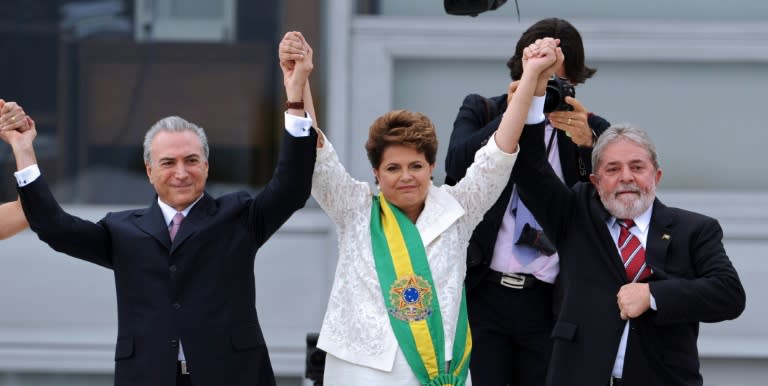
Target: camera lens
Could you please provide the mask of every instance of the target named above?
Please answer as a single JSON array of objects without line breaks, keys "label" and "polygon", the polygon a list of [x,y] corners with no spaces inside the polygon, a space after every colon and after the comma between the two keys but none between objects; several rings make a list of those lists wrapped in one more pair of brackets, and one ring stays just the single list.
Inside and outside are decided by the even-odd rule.
[{"label": "camera lens", "polygon": [[544,113],[549,113],[553,111],[570,111],[574,108],[565,102],[565,97],[568,96],[575,97],[575,88],[567,79],[554,76],[549,79],[547,84],[544,108]]}]

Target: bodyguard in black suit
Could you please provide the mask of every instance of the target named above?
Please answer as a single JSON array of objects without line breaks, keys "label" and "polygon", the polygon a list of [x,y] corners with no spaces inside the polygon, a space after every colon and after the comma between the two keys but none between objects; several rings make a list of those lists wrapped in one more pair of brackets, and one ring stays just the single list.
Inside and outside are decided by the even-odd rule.
[{"label": "bodyguard in black suit", "polygon": [[[579,183],[570,189],[558,179],[542,155],[542,125],[526,128],[520,143],[521,151],[514,173],[522,197],[560,253],[561,277],[565,295],[558,320],[553,331],[554,347],[547,380],[548,386],[595,385],[633,385],[695,386],[704,384],[699,369],[697,342],[699,322],[716,322],[739,317],[745,306],[745,293],[738,276],[723,247],[721,227],[715,219],[699,214],[666,206],[655,198],[656,185],[661,179],[655,148],[644,131],[630,127],[612,127],[600,136],[594,149],[592,183]],[[642,254],[646,265],[630,275],[623,261],[637,262]],[[634,221],[625,228],[631,235],[623,239],[620,222],[625,219]]]},{"label": "bodyguard in black suit", "polygon": [[[96,224],[68,214],[59,206],[37,168],[32,143],[35,133],[34,126],[27,131],[1,130],[2,138],[12,145],[19,170],[17,176],[22,204],[34,232],[55,250],[104,266],[114,271],[118,310],[118,333],[115,354],[115,386],[182,385],[209,386],[276,385],[255,307],[254,258],[258,249],[309,198],[317,137],[313,129],[304,133],[286,132],[274,176],[257,196],[239,192],[215,198],[204,192],[208,171],[208,145],[203,129],[176,116],[160,120],[146,134],[144,151],[147,174],[158,195],[148,208],[109,213]],[[290,102],[302,102],[304,89],[311,67],[310,52],[310,59],[290,69],[284,68],[286,91]],[[293,103],[287,113],[304,116],[303,106]]]}]

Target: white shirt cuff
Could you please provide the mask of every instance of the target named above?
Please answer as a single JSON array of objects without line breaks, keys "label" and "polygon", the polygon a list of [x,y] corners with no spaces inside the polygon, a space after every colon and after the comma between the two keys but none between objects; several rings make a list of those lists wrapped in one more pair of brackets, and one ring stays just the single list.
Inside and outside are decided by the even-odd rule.
[{"label": "white shirt cuff", "polygon": [[310,130],[314,121],[312,119],[307,112],[307,117],[301,117],[290,114],[286,111],[284,114],[285,118],[285,127],[288,132],[294,137],[305,137],[310,135]]},{"label": "white shirt cuff", "polygon": [[655,298],[651,293],[650,298],[650,308],[655,311],[657,311],[657,307]]},{"label": "white shirt cuff", "polygon": [[37,179],[41,174],[40,170],[37,164],[33,164],[25,168],[14,173],[19,187],[23,187],[31,183]]},{"label": "white shirt cuff", "polygon": [[541,122],[545,120],[545,116],[543,111],[545,102],[546,96],[534,96],[531,103],[527,116],[525,124],[536,124]]}]

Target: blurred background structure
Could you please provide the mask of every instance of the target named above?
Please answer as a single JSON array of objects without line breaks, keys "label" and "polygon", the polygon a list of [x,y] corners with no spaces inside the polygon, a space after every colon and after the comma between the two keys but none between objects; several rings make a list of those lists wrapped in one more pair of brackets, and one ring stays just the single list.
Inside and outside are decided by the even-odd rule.
[{"label": "blurred background structure", "polygon": [[[657,145],[665,175],[658,196],[667,204],[703,212],[719,219],[725,231],[726,247],[747,288],[747,310],[735,321],[703,326],[699,343],[706,385],[764,385],[768,367],[768,281],[768,182],[764,101],[768,75],[768,2],[753,0],[701,0],[622,2],[550,0],[519,0],[520,21],[513,2],[475,17],[446,15],[441,0],[79,0],[5,0],[0,5],[0,98],[18,101],[38,123],[37,147],[40,165],[66,210],[96,221],[109,210],[148,205],[154,196],[142,166],[141,143],[148,126],[166,115],[179,115],[206,128],[211,145],[209,192],[216,195],[238,189],[255,192],[271,177],[282,127],[284,94],[276,56],[279,40],[287,30],[302,30],[316,49],[313,83],[320,123],[354,177],[373,182],[363,146],[371,121],[394,107],[422,111],[436,123],[441,144],[434,181],[443,181],[443,161],[454,117],[466,93],[497,95],[506,91],[509,75],[505,65],[521,32],[544,17],[565,17],[582,32],[588,65],[598,67],[597,75],[577,89],[577,97],[588,107],[613,122],[630,122],[649,130]],[[112,272],[53,252],[28,230],[0,245],[0,386],[111,385],[116,325]],[[257,308],[281,386],[304,384],[305,334],[319,329],[335,267],[335,232],[328,218],[311,200],[260,252],[256,262]],[[13,159],[8,145],[0,144],[1,201],[14,200]]]}]

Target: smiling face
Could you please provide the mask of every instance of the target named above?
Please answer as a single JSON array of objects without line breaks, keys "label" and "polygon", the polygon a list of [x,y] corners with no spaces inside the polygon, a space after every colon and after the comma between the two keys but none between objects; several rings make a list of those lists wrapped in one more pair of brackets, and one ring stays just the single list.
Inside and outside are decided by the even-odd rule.
[{"label": "smiling face", "polygon": [[424,154],[411,147],[399,145],[390,145],[383,151],[380,166],[373,171],[379,183],[379,188],[387,201],[399,208],[414,222],[423,209],[427,194],[431,185],[431,178],[434,164],[429,164]]},{"label": "smiling face", "polygon": [[647,210],[652,204],[655,198],[656,187],[662,177],[662,171],[654,166],[648,150],[633,141],[623,139],[607,144],[603,150],[595,173],[589,177],[596,188],[603,204],[610,213],[617,218],[624,219],[631,219],[635,218]]},{"label": "smiling face", "polygon": [[150,148],[150,162],[145,165],[149,179],[161,201],[179,211],[187,207],[203,194],[208,174],[208,162],[204,154],[203,146],[199,138],[193,131],[186,130],[181,132],[161,131],[154,136]]}]

